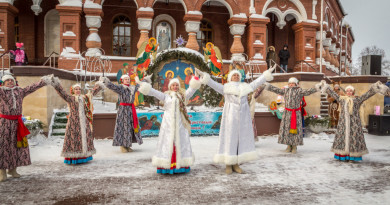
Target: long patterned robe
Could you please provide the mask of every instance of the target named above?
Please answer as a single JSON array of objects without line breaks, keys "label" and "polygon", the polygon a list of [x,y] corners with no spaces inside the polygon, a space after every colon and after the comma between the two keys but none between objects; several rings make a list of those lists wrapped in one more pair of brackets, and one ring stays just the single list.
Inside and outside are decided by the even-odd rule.
[{"label": "long patterned robe", "polygon": [[[31,164],[30,156],[29,147],[17,148],[17,132],[18,120],[11,120],[0,118],[0,169],[14,169],[20,166],[26,166]],[[40,88],[46,85],[49,80],[45,80],[44,77],[40,81],[24,88],[21,88],[17,86],[13,88],[0,87],[0,113],[4,115],[22,115],[22,105],[24,97],[34,92]]]},{"label": "long patterned robe", "polygon": [[349,113],[349,105],[346,100],[346,96],[340,96],[334,91],[328,87],[325,91],[339,103],[341,108],[340,112],[340,116],[334,141],[331,151],[335,153],[339,157],[347,156],[355,158],[360,158],[363,154],[368,154],[368,150],[366,146],[361,120],[360,114],[359,110],[363,102],[368,99],[376,93],[372,87],[366,93],[359,97],[352,98],[353,106],[352,110],[352,114]]},{"label": "long patterned robe", "polygon": [[[176,92],[170,91],[163,93],[152,88],[145,89],[145,85],[144,82],[140,89],[145,95],[153,96],[164,103],[164,116],[161,124],[158,143],[156,152],[152,159],[152,164],[158,168],[169,169],[173,166],[176,166],[176,170],[188,167],[192,165],[195,159],[192,150],[190,140],[190,123],[188,128],[184,122],[183,115],[180,110],[180,105],[178,97],[181,97]],[[190,87],[185,91],[184,100],[188,101],[196,91],[196,89]],[[172,166],[171,162],[173,157],[172,153],[176,151],[176,164]]]},{"label": "long patterned robe", "polygon": [[[67,94],[59,83],[55,83],[54,87],[61,98],[62,98],[67,102],[69,110],[69,114],[68,121],[66,127],[64,142],[62,151],[61,156],[67,159],[68,158],[72,158],[75,163],[76,159],[81,159],[90,157],[97,152],[96,151],[93,142],[94,138],[93,137],[92,127],[86,115],[85,105],[85,101],[87,97],[84,95],[79,95],[79,96]],[[93,93],[86,94],[94,96],[102,89],[102,87],[96,84],[92,92]],[[68,161],[73,161],[70,159],[68,159]],[[80,161],[77,162],[80,163]]]},{"label": "long patterned robe", "polygon": [[[330,119],[332,129],[333,128],[337,126],[339,118],[339,104],[334,98],[329,95],[328,94],[327,100],[329,103],[328,112]],[[340,92],[336,93],[339,95],[340,95]]]},{"label": "long patterned robe", "polygon": [[[135,132],[133,117],[132,106],[125,106],[119,105],[116,121],[115,129],[114,133],[113,146],[118,146],[131,147],[133,142],[137,142],[139,144],[143,143],[140,132]],[[112,83],[108,80],[103,81],[108,88],[118,94],[119,96],[118,98],[120,103],[127,103],[131,104],[134,103],[134,98],[137,91],[139,87],[139,85],[134,86],[118,85]]]},{"label": "long patterned robe", "polygon": [[[290,133],[290,129],[292,113],[293,112],[285,110],[283,114],[279,131],[278,143],[281,144],[291,145],[295,146],[299,145],[303,145],[303,138],[302,119],[302,115],[300,110],[296,111],[296,116],[297,134]],[[268,90],[275,93],[283,96],[285,100],[285,107],[291,109],[296,109],[301,107],[301,103],[303,96],[308,96],[318,91],[314,88],[305,90],[299,87],[293,87],[281,89],[270,84],[267,89]]]},{"label": "long patterned robe", "polygon": [[206,75],[208,79],[205,83],[213,89],[224,96],[225,101],[220,128],[218,152],[214,157],[214,162],[217,163],[229,165],[241,164],[250,161],[256,160],[258,157],[255,147],[255,142],[251,114],[247,96],[267,80],[264,74],[249,84],[241,82],[230,82],[223,85],[214,81],[207,75]]}]

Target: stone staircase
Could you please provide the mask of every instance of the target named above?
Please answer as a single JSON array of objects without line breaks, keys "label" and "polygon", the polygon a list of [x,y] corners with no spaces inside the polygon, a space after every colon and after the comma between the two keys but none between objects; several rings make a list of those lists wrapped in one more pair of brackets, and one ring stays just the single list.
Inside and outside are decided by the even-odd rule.
[{"label": "stone staircase", "polygon": [[321,94],[320,107],[320,115],[324,117],[328,117],[328,112],[329,102],[327,100],[327,94]]},{"label": "stone staircase", "polygon": [[54,120],[53,118],[51,125],[50,126],[50,136],[64,138],[65,134],[66,126],[68,120],[67,118],[68,112],[55,112],[53,115]]}]

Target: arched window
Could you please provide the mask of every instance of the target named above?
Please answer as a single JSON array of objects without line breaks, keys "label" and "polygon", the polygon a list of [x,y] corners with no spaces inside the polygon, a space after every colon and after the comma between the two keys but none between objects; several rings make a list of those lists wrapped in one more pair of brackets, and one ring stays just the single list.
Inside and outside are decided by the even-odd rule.
[{"label": "arched window", "polygon": [[112,51],[113,55],[120,56],[130,56],[131,30],[131,25],[130,21],[128,17],[123,15],[120,15],[113,19],[113,30],[112,47]]},{"label": "arched window", "polygon": [[200,28],[198,32],[197,33],[197,40],[200,47],[200,51],[202,52],[204,47],[206,46],[207,42],[212,42],[213,40],[213,31],[211,23],[205,20],[201,20]]}]

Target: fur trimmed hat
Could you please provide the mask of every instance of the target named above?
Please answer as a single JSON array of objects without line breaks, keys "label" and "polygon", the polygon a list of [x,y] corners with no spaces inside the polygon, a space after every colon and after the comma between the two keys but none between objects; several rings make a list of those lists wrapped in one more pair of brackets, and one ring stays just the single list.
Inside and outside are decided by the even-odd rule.
[{"label": "fur trimmed hat", "polygon": [[297,78],[293,77],[291,77],[288,81],[288,83],[296,83],[294,84],[298,85],[298,81],[299,82]]},{"label": "fur trimmed hat", "polygon": [[179,79],[177,78],[172,78],[174,79],[170,79],[168,86],[168,90],[170,90],[171,86],[173,83],[177,83],[179,86],[179,90],[181,88]]},{"label": "fur trimmed hat", "polygon": [[125,74],[123,75],[122,75],[120,79],[124,79],[126,77],[130,78],[129,75]]},{"label": "fur trimmed hat", "polygon": [[346,92],[349,88],[350,89],[354,92],[355,92],[355,88],[352,86],[350,85],[346,87],[345,90]]},{"label": "fur trimmed hat", "polygon": [[1,80],[4,82],[8,80],[13,80],[15,84],[15,82],[16,82],[13,76],[11,75],[4,75]]},{"label": "fur trimmed hat", "polygon": [[238,74],[239,76],[239,83],[241,80],[242,76],[240,72],[238,70],[234,69],[235,70],[231,70],[228,75],[228,80],[227,78],[228,82],[231,82],[231,79],[234,74]]}]

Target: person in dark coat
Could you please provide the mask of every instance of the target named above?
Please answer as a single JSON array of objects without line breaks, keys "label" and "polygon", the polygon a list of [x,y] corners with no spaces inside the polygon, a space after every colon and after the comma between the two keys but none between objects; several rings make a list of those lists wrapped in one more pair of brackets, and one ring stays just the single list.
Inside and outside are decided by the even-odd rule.
[{"label": "person in dark coat", "polygon": [[282,74],[284,72],[287,72],[288,66],[288,59],[290,58],[290,54],[288,50],[288,45],[284,45],[283,49],[281,51],[280,49],[279,55],[280,61],[280,65],[283,70],[281,70]]},{"label": "person in dark coat", "polygon": [[276,61],[276,55],[275,48],[274,46],[270,46],[268,49],[268,52],[266,57],[267,67],[268,68],[273,67]]}]

